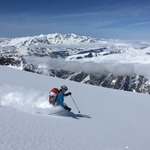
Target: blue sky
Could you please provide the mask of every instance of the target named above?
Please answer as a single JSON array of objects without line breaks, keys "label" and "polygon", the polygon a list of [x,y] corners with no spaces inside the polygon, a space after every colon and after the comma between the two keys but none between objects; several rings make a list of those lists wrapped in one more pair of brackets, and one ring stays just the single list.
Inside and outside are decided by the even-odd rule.
[{"label": "blue sky", "polygon": [[41,34],[58,33],[64,34],[69,33],[74,33],[78,35],[84,35],[93,37],[98,38],[103,38],[108,39],[112,38],[123,39],[139,39],[150,40],[150,1],[148,0],[139,1],[139,0],[102,0],[39,0],[5,0],[0,3],[0,37],[19,37],[37,35]]}]

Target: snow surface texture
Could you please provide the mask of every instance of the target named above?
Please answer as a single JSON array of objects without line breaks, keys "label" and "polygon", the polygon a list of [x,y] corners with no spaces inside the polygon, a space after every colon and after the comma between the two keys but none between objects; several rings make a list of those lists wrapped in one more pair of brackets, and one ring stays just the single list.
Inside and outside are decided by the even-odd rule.
[{"label": "snow surface texture", "polygon": [[[0,66],[1,73],[0,78],[0,150],[55,150],[62,150],[66,149],[71,150],[144,150],[150,150],[150,116],[149,118],[150,111],[149,107],[150,107],[149,95],[121,91],[115,90],[77,83],[66,80],[39,75]],[[55,109],[48,104],[48,96],[49,90],[53,87],[59,87],[64,84],[67,85],[72,93],[72,95],[80,109],[81,113],[80,115],[70,97],[65,97],[65,103],[72,108],[72,112],[61,112],[63,110],[59,107]],[[61,113],[53,115],[47,115],[46,113],[57,111]]]}]

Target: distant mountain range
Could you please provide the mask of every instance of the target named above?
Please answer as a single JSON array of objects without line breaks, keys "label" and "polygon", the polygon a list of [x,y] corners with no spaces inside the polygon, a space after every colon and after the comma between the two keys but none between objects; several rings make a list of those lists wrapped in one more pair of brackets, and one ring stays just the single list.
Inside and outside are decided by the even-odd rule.
[{"label": "distant mountain range", "polygon": [[[41,74],[67,79],[94,85],[117,89],[137,92],[146,93],[150,93],[150,83],[149,78],[145,77],[145,72],[144,65],[148,66],[150,62],[150,41],[125,41],[109,39],[110,40],[101,39],[97,39],[89,37],[84,36],[80,36],[73,34],[68,34],[64,35],[56,33],[54,34],[42,35],[30,37],[14,38],[15,39],[1,38],[0,41],[0,65],[10,65],[20,69]],[[116,69],[116,65],[119,66],[126,66],[126,68],[121,70]],[[136,69],[130,70],[127,66],[133,65],[133,63],[136,67]],[[75,62],[78,62],[75,67],[74,64]],[[140,65],[143,69],[138,69]],[[86,63],[86,67],[84,66]]]}]

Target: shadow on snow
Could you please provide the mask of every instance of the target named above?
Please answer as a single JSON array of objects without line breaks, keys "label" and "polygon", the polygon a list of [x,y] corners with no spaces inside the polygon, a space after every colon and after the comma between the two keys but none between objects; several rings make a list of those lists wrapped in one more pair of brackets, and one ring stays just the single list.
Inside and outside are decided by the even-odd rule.
[{"label": "shadow on snow", "polygon": [[89,115],[81,114],[76,114],[72,112],[67,112],[59,114],[59,116],[70,117],[75,119],[86,118],[90,119],[91,117]]}]

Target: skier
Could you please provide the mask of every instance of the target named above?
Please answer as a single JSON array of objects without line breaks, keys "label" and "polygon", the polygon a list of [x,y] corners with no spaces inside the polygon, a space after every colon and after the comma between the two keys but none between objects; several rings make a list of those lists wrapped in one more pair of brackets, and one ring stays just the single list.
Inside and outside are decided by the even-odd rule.
[{"label": "skier", "polygon": [[[68,90],[68,89],[66,85],[62,85],[61,88],[58,93],[57,97],[56,98],[55,106],[61,105],[60,106],[62,106],[63,108],[66,109],[67,111],[71,111],[71,108],[70,108],[64,104],[64,98],[65,96],[68,96],[72,94],[71,92],[68,92],[68,93],[65,92]],[[66,93],[66,94],[65,93]]]}]

